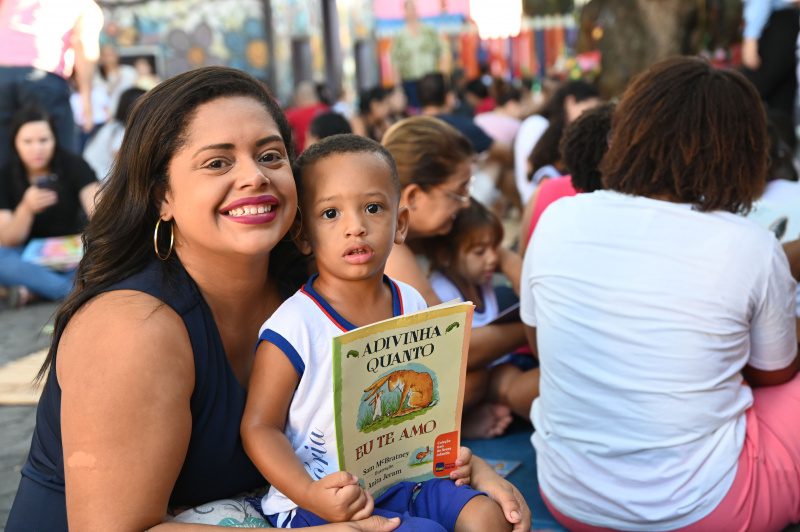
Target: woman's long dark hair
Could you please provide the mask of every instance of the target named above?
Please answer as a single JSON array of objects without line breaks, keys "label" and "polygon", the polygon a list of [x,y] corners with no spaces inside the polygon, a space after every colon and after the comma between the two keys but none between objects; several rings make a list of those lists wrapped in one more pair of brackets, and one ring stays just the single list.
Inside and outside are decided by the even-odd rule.
[{"label": "woman's long dark hair", "polygon": [[[285,117],[267,88],[260,82],[244,72],[224,67],[206,67],[187,72],[166,80],[137,100],[130,114],[123,141],[108,178],[102,186],[94,213],[83,236],[85,253],[76,273],[74,289],[58,310],[55,319],[55,334],[46,360],[37,377],[42,378],[53,361],[60,335],[69,320],[83,304],[109,287],[140,271],[154,256],[152,237],[161,202],[168,187],[167,169],[170,161],[186,140],[186,129],[199,105],[221,97],[240,96],[251,97],[263,105],[275,122],[288,150],[291,150],[291,132]],[[298,256],[287,238],[271,253],[270,274],[283,278],[294,268],[287,261]],[[167,279],[174,278],[178,258],[173,254],[163,264]]]}]

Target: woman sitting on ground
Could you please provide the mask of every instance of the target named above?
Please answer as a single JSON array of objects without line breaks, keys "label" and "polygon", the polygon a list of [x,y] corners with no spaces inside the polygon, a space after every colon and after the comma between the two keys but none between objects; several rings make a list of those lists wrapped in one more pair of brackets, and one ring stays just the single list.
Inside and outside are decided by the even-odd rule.
[{"label": "woman sitting on ground", "polygon": [[11,135],[13,142],[10,162],[0,170],[0,285],[10,286],[15,306],[24,305],[34,294],[47,300],[60,300],[68,294],[73,285],[74,265],[64,271],[56,271],[45,266],[24,261],[22,256],[25,245],[33,238],[68,236],[81,233],[93,211],[98,184],[95,174],[83,159],[63,149],[58,145],[52,120],[45,110],[37,107],[25,107],[12,118]]},{"label": "woman sitting on ground", "polygon": [[655,65],[634,80],[621,99],[614,116],[609,150],[600,166],[606,189],[559,200],[544,212],[524,259],[521,294],[521,315],[541,364],[540,394],[532,408],[539,485],[545,501],[555,518],[570,530],[779,530],[800,520],[800,382],[794,307],[795,285],[783,250],[770,231],[736,214],[748,210],[763,189],[767,164],[766,119],[756,90],[740,73],[717,69],[698,58],[674,58]]}]

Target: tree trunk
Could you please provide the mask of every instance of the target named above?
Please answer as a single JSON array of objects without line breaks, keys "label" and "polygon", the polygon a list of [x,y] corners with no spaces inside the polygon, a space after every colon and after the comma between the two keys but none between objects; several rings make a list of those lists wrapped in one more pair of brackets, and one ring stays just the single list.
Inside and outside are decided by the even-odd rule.
[{"label": "tree trunk", "polygon": [[726,45],[731,41],[731,28],[738,30],[738,25],[732,25],[730,21],[740,13],[738,6],[740,0],[591,0],[581,11],[578,51],[600,49],[602,56],[602,70],[597,82],[602,95],[607,98],[621,94],[630,79],[653,63],[673,55],[697,53],[702,45]]}]

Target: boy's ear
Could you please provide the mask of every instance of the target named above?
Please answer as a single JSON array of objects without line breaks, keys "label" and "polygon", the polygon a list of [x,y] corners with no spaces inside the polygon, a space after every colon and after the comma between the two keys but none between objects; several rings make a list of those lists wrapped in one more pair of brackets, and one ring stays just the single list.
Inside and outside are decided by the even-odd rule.
[{"label": "boy's ear", "polygon": [[405,205],[400,205],[398,209],[397,222],[394,241],[395,244],[403,244],[406,238],[408,230],[409,218],[410,215],[409,210]]},{"label": "boy's ear", "polygon": [[290,233],[292,240],[303,255],[312,255],[312,247],[309,239],[302,225],[302,218],[298,217],[294,221],[290,229]]}]

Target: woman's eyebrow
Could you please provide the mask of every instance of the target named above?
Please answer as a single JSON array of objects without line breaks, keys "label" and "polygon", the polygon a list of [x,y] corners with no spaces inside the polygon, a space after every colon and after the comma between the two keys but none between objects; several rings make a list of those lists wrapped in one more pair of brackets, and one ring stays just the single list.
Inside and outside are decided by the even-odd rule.
[{"label": "woman's eyebrow", "polygon": [[[217,144],[212,144],[204,146],[197,150],[193,155],[193,157],[204,151],[211,150],[231,150],[236,146],[231,143],[219,143]],[[257,140],[255,145],[259,147],[272,142],[283,142],[283,138],[279,135],[271,135]]]},{"label": "woman's eyebrow", "polygon": [[197,150],[193,155],[193,158],[199,154],[204,151],[211,150],[229,150],[234,148],[234,145],[231,143],[222,143],[218,144],[213,144],[204,146]]},{"label": "woman's eyebrow", "polygon": [[271,135],[260,139],[256,142],[256,146],[260,146],[259,147],[272,142],[279,142],[283,143],[284,139],[279,135]]}]

